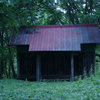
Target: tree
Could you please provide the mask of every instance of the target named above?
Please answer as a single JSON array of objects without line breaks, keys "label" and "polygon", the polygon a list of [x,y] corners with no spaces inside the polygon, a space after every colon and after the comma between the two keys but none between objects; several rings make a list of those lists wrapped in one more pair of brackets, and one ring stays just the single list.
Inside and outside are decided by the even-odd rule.
[{"label": "tree", "polygon": [[15,75],[14,62],[14,57],[16,53],[14,53],[15,51],[15,47],[10,47],[8,46],[9,40],[11,36],[12,33],[15,33],[15,30],[18,30],[20,26],[25,25],[23,26],[35,25],[36,20],[40,17],[38,14],[40,14],[41,15],[42,11],[39,12],[40,8],[41,4],[40,6],[40,1],[38,0],[20,0],[14,1],[16,0],[12,0],[6,1],[8,0],[2,0],[0,3],[0,52],[1,50],[0,55],[0,77],[1,79],[6,72],[6,74],[7,77],[11,77],[11,72],[13,73],[13,77],[17,76]]},{"label": "tree", "polygon": [[66,11],[67,12],[63,15],[66,17],[66,22],[69,22],[69,24],[90,24],[97,23],[97,21],[98,21],[100,25],[100,16],[99,11],[100,13],[100,9],[99,5],[96,4],[98,3],[97,0],[57,0],[57,5],[62,9]]},{"label": "tree", "polygon": [[[75,24],[93,24],[98,22],[100,26],[100,7],[97,1],[98,0],[57,0],[57,2],[54,1],[56,0],[1,0],[0,3],[0,78],[1,76],[2,78],[5,73],[7,77],[11,77],[11,72],[13,73],[13,77],[17,76],[16,75],[15,69],[14,66],[14,59],[16,55],[16,48],[12,46],[13,47],[10,47],[8,46],[9,40],[12,34],[12,33],[16,33],[20,27],[21,26],[40,25],[54,25]],[[66,13],[65,13],[60,9],[65,10]],[[60,10],[57,9],[59,6]]]}]

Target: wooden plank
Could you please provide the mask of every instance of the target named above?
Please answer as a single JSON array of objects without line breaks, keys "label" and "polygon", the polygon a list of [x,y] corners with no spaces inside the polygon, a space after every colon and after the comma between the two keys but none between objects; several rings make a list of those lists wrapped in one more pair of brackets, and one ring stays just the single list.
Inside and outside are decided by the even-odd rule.
[{"label": "wooden plank", "polygon": [[36,60],[36,81],[39,81],[40,69],[40,57],[41,56],[37,55]]},{"label": "wooden plank", "polygon": [[52,56],[49,55],[48,58],[48,73],[49,75],[52,74]]},{"label": "wooden plank", "polygon": [[41,78],[42,80],[41,68],[41,57],[39,55],[39,82],[40,80]]},{"label": "wooden plank", "polygon": [[71,81],[74,81],[74,55],[72,51],[71,56]]},{"label": "wooden plank", "polygon": [[25,58],[25,74],[28,75],[28,66],[27,59],[28,61],[27,57],[28,55],[26,53]]},{"label": "wooden plank", "polygon": [[48,81],[69,81],[71,79],[41,79],[41,81],[45,81],[43,80]]},{"label": "wooden plank", "polygon": [[58,73],[57,66],[57,60],[58,56],[55,56],[55,73],[57,74]]},{"label": "wooden plank", "polygon": [[66,56],[64,56],[64,74],[66,74],[66,65],[67,59],[66,61]]}]

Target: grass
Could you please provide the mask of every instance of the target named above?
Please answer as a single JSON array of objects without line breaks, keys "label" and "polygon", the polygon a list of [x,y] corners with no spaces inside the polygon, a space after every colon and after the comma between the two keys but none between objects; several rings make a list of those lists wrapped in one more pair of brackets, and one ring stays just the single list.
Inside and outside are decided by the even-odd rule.
[{"label": "grass", "polygon": [[79,80],[74,82],[65,82],[67,81],[63,82],[33,82],[25,81],[10,79],[4,79],[0,80],[0,100],[100,100],[100,78],[92,77],[91,78],[87,78],[83,80]]},{"label": "grass", "polygon": [[97,76],[98,77],[94,77],[92,74],[91,77],[87,77],[84,79],[83,80],[79,79],[78,81],[70,82],[65,82],[67,81],[61,82],[34,82],[24,81],[12,79],[1,79],[0,82],[0,100],[100,100],[100,71]]}]

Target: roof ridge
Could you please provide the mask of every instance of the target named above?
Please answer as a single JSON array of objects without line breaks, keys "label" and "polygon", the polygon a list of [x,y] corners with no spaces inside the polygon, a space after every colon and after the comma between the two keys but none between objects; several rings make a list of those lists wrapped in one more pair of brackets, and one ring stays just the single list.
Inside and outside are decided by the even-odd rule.
[{"label": "roof ridge", "polygon": [[83,27],[94,26],[98,26],[98,24],[79,24],[75,25],[38,25],[34,26],[36,25],[32,26],[19,26],[22,28],[30,28],[34,27],[39,28],[46,28],[59,27]]}]

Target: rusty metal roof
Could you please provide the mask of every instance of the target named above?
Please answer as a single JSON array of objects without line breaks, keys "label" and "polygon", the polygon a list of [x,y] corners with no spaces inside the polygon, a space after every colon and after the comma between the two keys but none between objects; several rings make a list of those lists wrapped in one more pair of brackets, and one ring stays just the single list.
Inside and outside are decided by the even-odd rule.
[{"label": "rusty metal roof", "polygon": [[[92,24],[94,25],[55,25],[39,26],[33,26],[27,27],[23,26],[18,34],[13,34],[13,35],[9,43],[9,45],[29,45],[29,51],[81,51],[81,44],[90,43],[100,43],[100,37],[99,28],[97,24]],[[39,28],[34,31],[33,27],[34,28]]]}]

